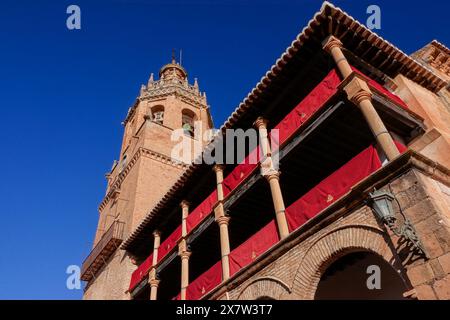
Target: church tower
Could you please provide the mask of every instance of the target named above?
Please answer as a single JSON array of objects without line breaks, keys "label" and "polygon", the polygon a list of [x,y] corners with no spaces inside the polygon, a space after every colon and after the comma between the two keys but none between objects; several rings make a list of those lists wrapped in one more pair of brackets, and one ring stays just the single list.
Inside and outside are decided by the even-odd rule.
[{"label": "church tower", "polygon": [[197,79],[190,85],[186,71],[173,57],[171,63],[164,65],[159,72],[159,79],[155,80],[152,72],[146,86],[142,84],[138,98],[129,110],[123,123],[124,133],[119,159],[114,161],[111,171],[106,174],[107,182],[106,194],[99,207],[99,219],[92,251],[83,263],[81,279],[87,282],[84,299],[126,299],[126,292],[132,271],[136,268],[125,251],[118,248],[120,243],[140,224],[145,216],[162,197],[186,168],[187,164],[176,161],[170,156],[173,148],[178,142],[171,138],[174,130],[181,129],[185,137],[203,146],[204,142],[201,135],[213,126],[205,93],[200,92]]}]

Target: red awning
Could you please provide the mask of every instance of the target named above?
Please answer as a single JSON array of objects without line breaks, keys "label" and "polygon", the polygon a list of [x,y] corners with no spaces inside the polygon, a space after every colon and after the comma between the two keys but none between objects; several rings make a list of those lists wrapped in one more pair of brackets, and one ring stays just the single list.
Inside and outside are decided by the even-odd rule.
[{"label": "red awning", "polygon": [[374,147],[370,146],[332,174],[325,179],[286,209],[286,215],[290,231],[293,231],[344,195],[349,192],[351,187],[381,167],[381,163],[377,153]]},{"label": "red awning", "polygon": [[214,190],[208,197],[189,214],[186,220],[187,227],[187,231],[188,233],[201,223],[201,221],[209,215],[212,211],[214,206],[217,202],[217,190]]},{"label": "red awning", "polygon": [[230,264],[230,270],[231,276],[233,275],[241,269],[252,263],[255,259],[279,241],[279,237],[276,224],[273,219],[271,222],[257,232],[246,241],[232,251],[229,256]]},{"label": "red awning", "polygon": [[178,241],[181,237],[181,225],[179,225],[175,230],[160,246],[158,250],[158,257],[157,261],[159,262],[170,252],[175,248],[177,247],[177,243]]},{"label": "red awning", "polygon": [[221,260],[215,264],[207,271],[190,283],[186,290],[186,300],[197,300],[220,284],[222,280],[222,273]]},{"label": "red awning", "polygon": [[258,168],[258,164],[261,158],[261,150],[257,147],[251,152],[249,154],[239,165],[235,167],[233,171],[224,179],[223,183],[224,197],[228,195],[242,182],[248,177],[249,177],[254,170]]},{"label": "red awning", "polygon": [[152,266],[153,256],[153,254],[152,254],[132,273],[130,282],[129,291],[133,290],[142,280],[145,276],[146,277],[149,271]]},{"label": "red awning", "polygon": [[323,107],[330,98],[337,92],[337,88],[341,81],[335,69],[333,69],[296,107],[273,129],[279,129],[279,145],[281,145],[290,137],[314,114]]},{"label": "red awning", "polygon": [[[250,264],[257,257],[279,241],[279,237],[277,232],[277,228],[274,220],[268,224],[257,232],[253,236],[231,252],[229,256],[230,258],[230,271],[231,275],[235,274],[240,269]],[[222,280],[222,272],[221,261],[217,261],[211,268],[189,284],[186,294],[188,300],[197,300],[220,284]],[[179,299],[179,294],[178,296],[173,299]]]}]

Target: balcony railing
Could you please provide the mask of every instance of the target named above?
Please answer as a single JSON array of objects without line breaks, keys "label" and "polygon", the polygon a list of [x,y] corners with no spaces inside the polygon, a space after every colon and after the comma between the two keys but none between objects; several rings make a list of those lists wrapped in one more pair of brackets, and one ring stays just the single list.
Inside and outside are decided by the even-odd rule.
[{"label": "balcony railing", "polygon": [[86,281],[90,281],[113,253],[118,247],[123,240],[124,232],[124,223],[119,221],[115,221],[103,235],[99,242],[97,243],[83,263],[82,267],[81,276],[81,280]]}]

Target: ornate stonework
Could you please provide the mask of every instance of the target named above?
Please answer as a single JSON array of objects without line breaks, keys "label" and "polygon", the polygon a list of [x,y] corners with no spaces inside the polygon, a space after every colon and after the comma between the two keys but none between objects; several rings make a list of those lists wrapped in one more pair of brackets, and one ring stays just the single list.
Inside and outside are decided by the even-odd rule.
[{"label": "ornate stonework", "polygon": [[443,75],[450,79],[450,50],[442,44],[436,40],[434,40],[424,47],[413,54],[411,56],[417,60],[429,66]]},{"label": "ornate stonework", "polygon": [[167,64],[162,67],[159,72],[160,78],[159,80],[154,80],[153,72],[150,76],[147,85],[142,85],[136,103],[129,110],[126,118],[124,122],[125,125],[134,114],[137,106],[140,102],[147,101],[154,101],[160,99],[164,99],[170,96],[174,96],[184,102],[198,108],[208,108],[207,102],[206,93],[200,91],[197,79],[194,80],[194,84],[189,84],[187,77],[187,73],[183,67],[174,60],[171,63]]}]

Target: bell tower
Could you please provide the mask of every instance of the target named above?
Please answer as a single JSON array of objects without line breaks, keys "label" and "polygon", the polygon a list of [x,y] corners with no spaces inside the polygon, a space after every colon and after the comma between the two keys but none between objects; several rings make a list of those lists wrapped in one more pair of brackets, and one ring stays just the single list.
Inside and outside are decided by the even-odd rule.
[{"label": "bell tower", "polygon": [[159,72],[159,79],[154,79],[153,72],[150,76],[147,84],[141,86],[139,94],[123,122],[124,132],[119,158],[114,162],[110,172],[106,174],[107,184],[106,194],[99,207],[99,218],[92,251],[83,264],[81,279],[87,281],[84,299],[125,299],[131,273],[134,268],[125,252],[116,245],[114,249],[106,248],[110,242],[109,237],[116,237],[118,242],[124,240],[142,221],[145,216],[156,204],[186,168],[187,164],[178,162],[171,158],[172,148],[180,141],[173,141],[172,136],[174,130],[181,129],[185,136],[202,146],[204,142],[200,134],[213,127],[205,92],[200,92],[197,79],[191,85],[188,81],[188,75],[186,71],[173,57],[171,62],[163,66]]}]

